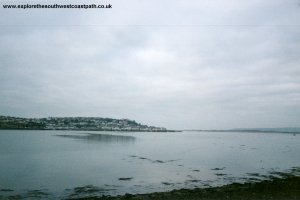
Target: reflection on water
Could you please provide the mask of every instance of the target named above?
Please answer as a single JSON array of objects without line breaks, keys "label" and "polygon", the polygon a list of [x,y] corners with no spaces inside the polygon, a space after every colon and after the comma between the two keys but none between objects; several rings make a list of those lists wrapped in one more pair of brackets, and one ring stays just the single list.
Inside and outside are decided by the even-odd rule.
[{"label": "reflection on water", "polygon": [[130,143],[134,142],[136,138],[132,136],[116,135],[103,134],[99,134],[87,133],[89,134],[73,135],[66,135],[68,134],[62,135],[54,135],[57,136],[67,138],[84,140],[91,141],[107,143]]}]

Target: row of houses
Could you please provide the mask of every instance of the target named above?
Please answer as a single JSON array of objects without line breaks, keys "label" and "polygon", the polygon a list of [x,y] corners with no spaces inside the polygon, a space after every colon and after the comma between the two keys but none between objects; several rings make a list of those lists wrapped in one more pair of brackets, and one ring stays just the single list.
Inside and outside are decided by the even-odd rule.
[{"label": "row of houses", "polygon": [[55,130],[92,130],[115,131],[145,131],[158,132],[167,131],[167,129],[162,127],[158,127],[143,125],[133,120],[125,119],[100,118],[98,117],[59,117],[37,118],[21,118],[6,116],[0,116],[0,129],[32,129]]}]

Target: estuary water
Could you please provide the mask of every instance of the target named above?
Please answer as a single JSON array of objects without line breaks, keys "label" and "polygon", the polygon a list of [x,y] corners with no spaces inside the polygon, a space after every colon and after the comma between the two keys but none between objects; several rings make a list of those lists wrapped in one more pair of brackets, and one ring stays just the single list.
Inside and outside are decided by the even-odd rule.
[{"label": "estuary water", "polygon": [[264,179],[274,172],[283,172],[300,166],[300,135],[277,133],[251,133],[229,132],[171,132],[167,133],[131,132],[62,131],[0,130],[0,199],[16,195],[33,198],[80,197],[98,195],[116,195],[128,193],[147,193],[159,191],[165,191],[182,188],[206,187],[223,185],[234,182],[254,181]]}]

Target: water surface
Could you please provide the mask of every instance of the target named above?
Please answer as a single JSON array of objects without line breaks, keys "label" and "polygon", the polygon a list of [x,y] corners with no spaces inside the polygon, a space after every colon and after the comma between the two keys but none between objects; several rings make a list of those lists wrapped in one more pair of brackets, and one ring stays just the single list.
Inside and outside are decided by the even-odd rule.
[{"label": "water surface", "polygon": [[266,175],[273,171],[283,171],[300,166],[300,135],[272,133],[204,132],[146,133],[130,132],[45,131],[0,130],[0,197],[19,194],[23,194],[27,197],[51,197],[75,195],[83,196],[95,194],[108,194],[113,195],[129,193],[145,193],[157,191],[164,191],[181,188],[206,187],[226,184],[238,181],[242,182],[251,179],[262,178],[257,175]]}]

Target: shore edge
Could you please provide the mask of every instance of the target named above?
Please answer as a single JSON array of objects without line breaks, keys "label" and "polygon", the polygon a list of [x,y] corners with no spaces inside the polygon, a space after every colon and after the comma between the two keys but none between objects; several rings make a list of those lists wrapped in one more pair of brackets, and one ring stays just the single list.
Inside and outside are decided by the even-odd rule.
[{"label": "shore edge", "polygon": [[79,198],[68,198],[66,199],[89,200],[153,200],[179,200],[183,199],[188,200],[222,200],[224,199],[241,200],[293,200],[300,199],[300,176],[291,175],[283,178],[276,178],[259,182],[239,183],[234,183],[218,187],[205,188],[187,189],[183,189],[175,190],[167,192],[159,192],[147,194],[127,194],[120,196],[98,196]]}]

